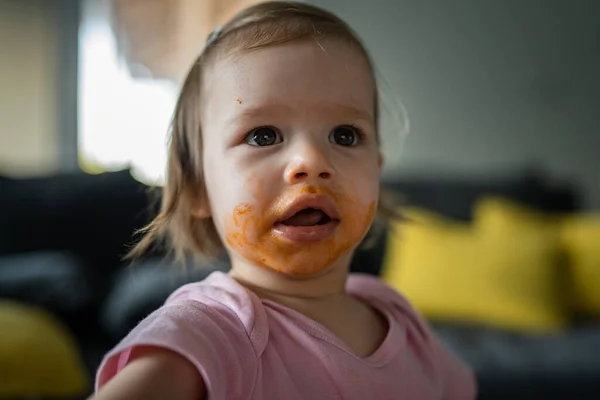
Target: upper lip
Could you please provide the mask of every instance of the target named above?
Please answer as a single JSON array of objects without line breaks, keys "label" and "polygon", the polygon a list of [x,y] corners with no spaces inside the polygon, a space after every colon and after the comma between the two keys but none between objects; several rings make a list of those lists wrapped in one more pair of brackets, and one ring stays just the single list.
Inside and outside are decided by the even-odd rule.
[{"label": "upper lip", "polygon": [[339,212],[334,202],[329,196],[321,194],[313,194],[309,195],[304,195],[295,199],[285,210],[278,219],[277,222],[281,222],[290,218],[302,210],[311,208],[322,211],[324,213],[333,220],[339,220]]}]

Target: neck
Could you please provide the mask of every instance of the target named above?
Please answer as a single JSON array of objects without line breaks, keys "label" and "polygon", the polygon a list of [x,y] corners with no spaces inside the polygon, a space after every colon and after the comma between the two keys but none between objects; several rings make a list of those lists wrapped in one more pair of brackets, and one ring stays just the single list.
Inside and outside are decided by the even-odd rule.
[{"label": "neck", "polygon": [[261,297],[273,298],[274,300],[289,299],[309,299],[313,300],[331,298],[344,294],[351,256],[350,254],[341,257],[327,270],[317,275],[304,277],[286,275],[263,267],[254,265],[244,260],[232,259],[232,268],[230,275],[240,283]]}]

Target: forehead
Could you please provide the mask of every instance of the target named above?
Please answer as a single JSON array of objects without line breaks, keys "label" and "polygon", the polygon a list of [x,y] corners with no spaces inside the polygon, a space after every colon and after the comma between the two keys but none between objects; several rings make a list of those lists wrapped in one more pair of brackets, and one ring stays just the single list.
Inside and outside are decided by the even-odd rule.
[{"label": "forehead", "polygon": [[204,74],[203,98],[207,117],[226,116],[246,109],[263,105],[277,105],[281,107],[307,111],[326,110],[332,107],[351,109],[374,116],[374,104],[375,84],[369,63],[362,53],[350,45],[338,40],[327,40],[320,42],[306,40],[262,48],[218,58]]}]

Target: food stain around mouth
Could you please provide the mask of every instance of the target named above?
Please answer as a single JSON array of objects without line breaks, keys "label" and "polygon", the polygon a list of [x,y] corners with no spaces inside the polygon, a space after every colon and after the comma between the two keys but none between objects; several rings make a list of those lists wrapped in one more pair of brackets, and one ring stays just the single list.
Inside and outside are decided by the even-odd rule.
[{"label": "food stain around mouth", "polygon": [[[238,252],[245,258],[256,265],[290,275],[300,276],[316,273],[328,268],[343,254],[360,243],[372,223],[376,210],[376,202],[364,205],[338,191],[325,187],[304,186],[295,188],[274,201],[263,210],[248,203],[239,203],[230,215],[225,218],[224,224],[227,243],[231,249]],[[335,234],[321,241],[299,245],[287,242],[274,233],[274,223],[290,202],[289,198],[295,198],[303,194],[322,194],[330,196],[340,211],[340,223]]]}]

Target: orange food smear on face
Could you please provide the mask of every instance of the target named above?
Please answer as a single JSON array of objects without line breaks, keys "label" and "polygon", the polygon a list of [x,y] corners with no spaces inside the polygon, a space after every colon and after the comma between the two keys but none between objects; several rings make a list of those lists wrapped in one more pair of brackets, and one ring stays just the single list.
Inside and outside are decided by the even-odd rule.
[{"label": "orange food smear on face", "polygon": [[[226,241],[231,249],[252,263],[286,274],[299,276],[314,274],[327,269],[341,256],[358,245],[370,227],[376,212],[376,201],[366,205],[358,202],[346,195],[329,187],[318,187],[308,185],[292,187],[261,210],[247,203],[239,203],[230,215],[225,218]],[[292,201],[303,194],[323,194],[329,196],[337,206],[340,216],[340,221],[333,235],[321,241],[310,243],[292,243],[274,232],[274,225],[280,215],[288,208]]]}]

